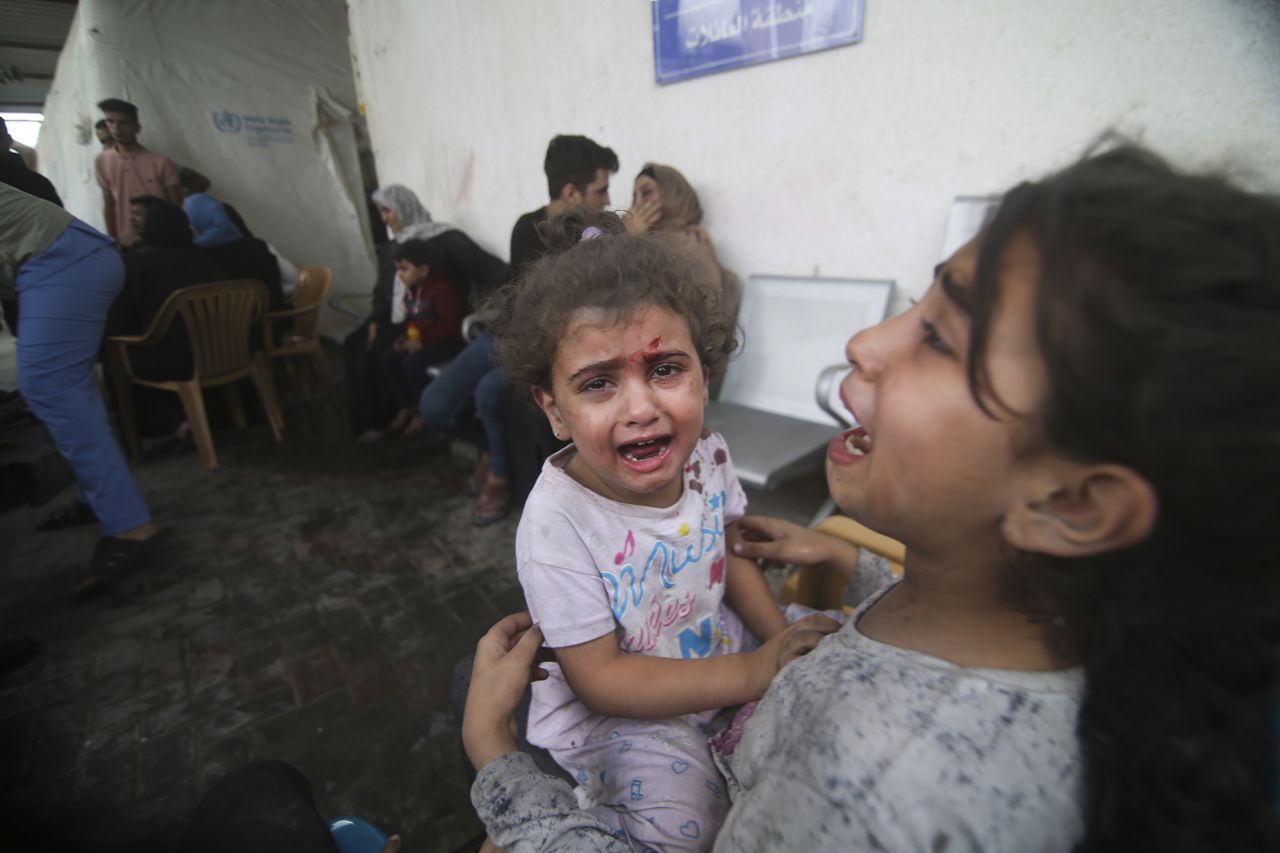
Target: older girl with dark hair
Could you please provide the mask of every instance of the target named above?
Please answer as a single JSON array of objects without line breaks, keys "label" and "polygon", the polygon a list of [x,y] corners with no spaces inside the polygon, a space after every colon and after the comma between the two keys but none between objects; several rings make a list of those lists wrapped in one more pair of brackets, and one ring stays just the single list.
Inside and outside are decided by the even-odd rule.
[{"label": "older girl with dark hair", "polygon": [[[865,599],[840,630],[783,671],[713,747],[733,804],[715,846],[724,850],[1272,851],[1280,848],[1280,819],[1266,801],[1275,770],[1274,722],[1280,630],[1280,398],[1274,383],[1280,372],[1280,207],[1216,178],[1180,173],[1140,149],[1101,152],[1040,181],[1012,188],[979,236],[939,266],[926,296],[904,313],[853,336],[845,350],[852,369],[840,392],[862,426],[833,438],[827,454],[830,492],[847,514],[906,544],[905,574]],[[629,850],[633,846],[612,834],[610,809],[581,810],[567,784],[539,775],[513,748],[508,721],[543,633],[521,615],[503,620],[480,643],[462,734],[479,773],[472,797],[495,843],[561,850]],[[811,561],[815,534],[785,528],[768,549],[741,542],[736,553]]]}]

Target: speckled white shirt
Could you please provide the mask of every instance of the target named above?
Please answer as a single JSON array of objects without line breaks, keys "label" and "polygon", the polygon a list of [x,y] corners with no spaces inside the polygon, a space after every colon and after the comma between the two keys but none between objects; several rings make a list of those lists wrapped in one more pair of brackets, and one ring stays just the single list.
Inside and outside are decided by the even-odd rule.
[{"label": "speckled white shirt", "polygon": [[805,657],[782,670],[756,708],[732,754],[716,756],[730,786],[733,807],[719,835],[716,850],[967,851],[1070,851],[1082,834],[1082,767],[1075,730],[1084,681],[1082,669],[1035,672],[964,668],[930,656],[877,642],[857,631],[856,621],[889,587],[865,601],[842,628]]},{"label": "speckled white shirt", "polygon": [[[717,756],[731,790],[733,806],[714,846],[719,851],[927,851],[937,853],[1070,851],[1082,835],[1082,765],[1075,729],[1084,683],[1082,669],[1043,673],[964,668],[933,657],[877,642],[857,632],[856,620],[885,590],[865,601],[839,632],[781,672],[755,710],[731,756]],[[535,772],[526,757],[513,754],[494,761],[480,773],[472,792],[473,802],[495,842],[512,850],[627,850],[627,840],[613,837],[594,816],[577,810],[567,784]]]}]

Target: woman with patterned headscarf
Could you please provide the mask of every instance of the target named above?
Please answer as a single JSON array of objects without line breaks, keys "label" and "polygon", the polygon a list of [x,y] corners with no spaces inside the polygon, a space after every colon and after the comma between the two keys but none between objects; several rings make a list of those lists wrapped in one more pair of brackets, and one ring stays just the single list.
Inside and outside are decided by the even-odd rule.
[{"label": "woman with patterned headscarf", "polygon": [[387,424],[395,414],[396,405],[382,389],[375,373],[380,354],[400,336],[405,315],[404,290],[396,275],[393,254],[398,245],[408,240],[430,240],[438,250],[443,269],[439,270],[456,290],[460,305],[468,306],[470,297],[476,297],[503,282],[508,276],[508,265],[478,247],[464,232],[448,224],[436,222],[412,190],[402,184],[393,184],[374,190],[372,198],[392,240],[378,247],[378,273],[372,295],[372,314],[344,340],[347,394],[352,430],[362,444],[382,438]]},{"label": "woman with patterned headscarf", "polygon": [[731,315],[736,317],[739,300],[738,280],[735,274],[719,263],[712,240],[702,225],[703,212],[697,193],[679,171],[667,165],[646,163],[635,179],[632,205],[627,218],[627,230],[635,235],[650,232],[660,233],[683,245],[704,264],[708,275],[719,282]]}]

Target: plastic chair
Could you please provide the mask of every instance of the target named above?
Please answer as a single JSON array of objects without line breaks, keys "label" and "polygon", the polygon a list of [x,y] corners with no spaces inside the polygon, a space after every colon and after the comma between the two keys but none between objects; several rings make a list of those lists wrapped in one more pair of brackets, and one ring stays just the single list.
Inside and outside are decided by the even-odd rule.
[{"label": "plastic chair", "polygon": [[[811,567],[799,567],[786,578],[778,597],[781,604],[799,603],[818,610],[840,610],[843,606],[843,597],[846,579],[833,572]],[[901,576],[906,547],[895,540],[872,530],[846,516],[835,515],[825,519],[814,527],[818,531],[844,539],[861,548],[883,557],[889,561],[891,570],[895,576]]]},{"label": "plastic chair", "polygon": [[[275,440],[282,441],[283,419],[264,354],[250,351],[250,334],[255,322],[263,315],[268,300],[265,284],[255,280],[236,280],[181,288],[170,295],[143,336],[117,336],[106,339],[107,353],[117,389],[123,430],[131,455],[138,456],[140,447],[130,387],[132,383],[178,393],[198,449],[201,463],[207,470],[218,467],[203,401],[202,387],[225,385],[235,425],[242,429],[246,424],[241,400],[232,383],[249,376],[262,399]],[[193,355],[193,376],[187,380],[154,381],[134,376],[128,349],[159,344],[179,316],[185,325]]]},{"label": "plastic chair", "polygon": [[[319,312],[328,297],[332,284],[332,273],[329,267],[305,264],[298,266],[298,281],[293,295],[295,308],[267,313],[262,319],[265,353],[269,363],[275,360],[303,356],[309,356],[328,388],[331,397],[337,405],[338,395],[334,379],[322,349],[318,328]],[[287,320],[293,321],[291,327],[283,331],[278,340],[276,335],[278,324]],[[310,383],[303,372],[302,381],[304,397],[310,399]]]}]

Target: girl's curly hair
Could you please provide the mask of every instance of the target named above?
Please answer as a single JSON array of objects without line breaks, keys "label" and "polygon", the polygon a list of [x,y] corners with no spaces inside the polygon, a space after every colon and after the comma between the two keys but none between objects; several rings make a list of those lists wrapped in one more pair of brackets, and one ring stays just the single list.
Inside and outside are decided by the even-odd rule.
[{"label": "girl's curly hair", "polygon": [[[586,309],[602,312],[606,322],[622,322],[642,307],[664,308],[687,320],[692,340],[709,377],[719,374],[738,345],[735,323],[723,304],[719,282],[708,278],[704,265],[696,262],[676,243],[659,234],[629,236],[622,219],[610,212],[590,213],[580,207],[540,224],[538,231],[549,251],[520,277],[497,291],[486,304],[487,312],[496,316],[491,327],[496,337],[499,361],[517,387],[550,387],[552,369],[561,338],[577,313]],[[583,240],[583,232],[598,228],[598,235]]]}]

